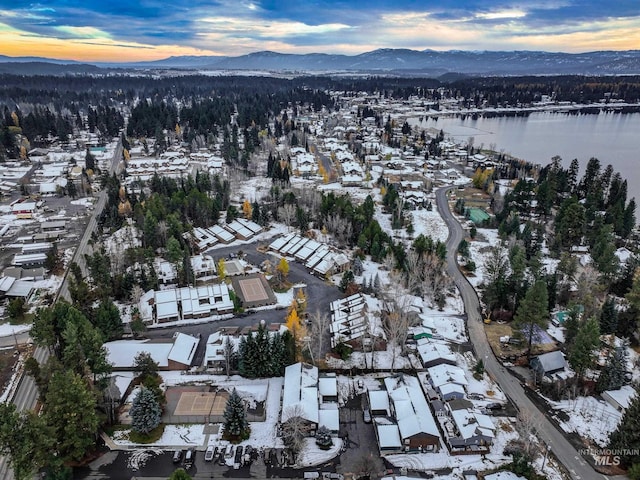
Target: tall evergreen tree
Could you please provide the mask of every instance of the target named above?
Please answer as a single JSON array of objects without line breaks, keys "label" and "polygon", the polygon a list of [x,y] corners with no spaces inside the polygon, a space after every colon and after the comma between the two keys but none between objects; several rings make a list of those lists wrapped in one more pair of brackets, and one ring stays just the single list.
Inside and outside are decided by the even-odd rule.
[{"label": "tall evergreen tree", "polygon": [[52,375],[47,391],[44,404],[44,419],[51,429],[56,457],[62,461],[80,460],[93,445],[97,436],[100,421],[96,412],[96,397],[85,380],[70,370],[63,370]]},{"label": "tall evergreen tree", "polygon": [[625,350],[622,348],[617,348],[610,352],[605,365],[601,370],[596,387],[597,391],[600,393],[607,390],[616,390],[620,388],[625,384],[626,358]]},{"label": "tall evergreen tree", "polygon": [[154,392],[143,386],[134,399],[130,411],[130,415],[132,419],[132,426],[133,430],[146,435],[159,426],[161,419],[161,408]]},{"label": "tall evergreen tree", "polygon": [[615,301],[609,297],[603,304],[600,316],[600,334],[609,334],[617,332],[618,322],[618,313],[616,307]]},{"label": "tall evergreen tree", "polygon": [[533,342],[538,331],[547,329],[549,316],[548,305],[548,295],[546,282],[542,280],[538,280],[527,291],[516,312],[514,319],[515,326],[523,335],[527,343],[527,358],[530,357]]},{"label": "tall evergreen tree", "polygon": [[568,359],[569,363],[580,379],[584,376],[585,371],[593,365],[595,355],[595,351],[600,341],[599,324],[596,318],[590,317],[582,324],[578,330],[573,343],[569,351]]},{"label": "tall evergreen tree", "polygon": [[11,465],[16,480],[25,480],[34,478],[35,471],[44,465],[52,447],[52,442],[50,432],[42,417],[30,411],[21,413],[16,410],[16,406],[11,403],[0,403],[0,452],[7,457]]},{"label": "tall evergreen tree", "polygon": [[227,402],[224,413],[223,438],[232,442],[233,443],[237,443],[249,437],[250,432],[250,427],[246,417],[246,412],[244,404],[236,389],[234,388]]},{"label": "tall evergreen tree", "polygon": [[634,464],[640,464],[640,433],[640,395],[637,390],[629,406],[626,410],[616,430],[612,432],[609,438],[609,443],[608,448],[622,451],[623,453],[620,457],[621,465],[627,468]]}]

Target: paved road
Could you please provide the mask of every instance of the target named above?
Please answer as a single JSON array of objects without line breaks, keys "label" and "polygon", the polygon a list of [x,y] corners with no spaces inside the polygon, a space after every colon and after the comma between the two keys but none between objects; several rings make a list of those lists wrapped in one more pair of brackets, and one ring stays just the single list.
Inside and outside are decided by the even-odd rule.
[{"label": "paved road", "polygon": [[[195,336],[200,335],[201,341],[195,355],[193,364],[197,366],[202,364],[206,347],[205,343],[208,335],[225,326],[253,326],[264,320],[267,324],[276,323],[286,323],[287,309],[272,309],[251,312],[228,319],[198,324],[190,324],[168,327],[160,327],[147,330],[145,336],[151,338],[171,337],[177,331]],[[329,314],[329,306],[331,302],[344,296],[337,287],[309,273],[305,266],[298,262],[290,260],[289,282],[306,284],[307,302],[307,311],[311,316],[317,312]],[[254,265],[259,265],[265,260],[269,259],[273,260],[270,253],[264,253],[257,250],[259,242],[254,242],[250,244],[236,245],[213,249],[206,252],[216,259],[228,256],[232,253],[237,254],[240,250],[245,255],[244,259]],[[325,349],[331,348],[327,332],[327,338],[324,343]]]},{"label": "paved road", "polygon": [[[77,262],[81,267],[83,274],[86,274],[84,262],[84,256],[90,239],[97,226],[97,218],[100,214],[106,203],[107,195],[104,189],[99,195],[92,214],[80,243],[74,254],[73,261]],[[38,390],[32,377],[23,374],[20,383],[12,401],[17,407],[18,411],[31,410],[36,407],[38,399]],[[109,170],[109,174],[115,172],[122,158],[122,143],[119,139]],[[68,287],[68,270],[67,268],[63,282],[56,296],[56,301],[61,298],[71,302]],[[13,480],[13,473],[8,466],[5,457],[0,457],[0,478],[4,480]],[[37,347],[33,355],[40,364],[46,363],[49,353],[45,348]],[[12,336],[10,339],[15,341]],[[6,338],[2,341],[7,341]]]},{"label": "paved road", "polygon": [[458,243],[465,237],[462,228],[451,212],[447,200],[447,194],[450,188],[437,191],[436,196],[438,211],[446,223],[449,229],[449,237],[447,241],[447,271],[454,280],[461,294],[467,315],[467,323],[470,340],[474,346],[477,357],[483,359],[486,372],[492,377],[512,402],[523,414],[532,416],[538,420],[537,435],[544,444],[548,446],[569,473],[573,480],[592,480],[610,478],[596,472],[578,453],[571,443],[555,427],[527,396],[519,381],[505,370],[498,362],[489,345],[482,322],[479,300],[475,290],[458,268],[456,257]]},{"label": "paved road", "polygon": [[[74,253],[72,261],[78,264],[84,277],[88,276],[84,257],[92,235],[97,230],[97,220],[106,204],[107,198],[107,190],[102,190],[98,195],[93,211],[79,244]],[[122,142],[119,138],[107,175],[111,175],[117,171],[122,158],[123,152]],[[67,268],[63,281],[56,297],[56,301],[61,298],[71,303],[69,288],[69,270]]]}]

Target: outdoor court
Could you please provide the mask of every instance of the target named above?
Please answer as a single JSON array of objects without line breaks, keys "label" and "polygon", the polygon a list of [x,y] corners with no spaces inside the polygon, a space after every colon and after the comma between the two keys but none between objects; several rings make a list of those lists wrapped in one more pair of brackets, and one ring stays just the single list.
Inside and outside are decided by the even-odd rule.
[{"label": "outdoor court", "polygon": [[269,298],[268,294],[265,289],[260,278],[251,278],[238,281],[242,294],[242,296],[246,302],[260,302],[268,300]]},{"label": "outdoor court", "polygon": [[247,308],[272,304],[276,303],[277,300],[266,280],[261,274],[253,274],[242,277],[234,277],[232,281],[234,289],[238,295],[244,307]]},{"label": "outdoor court", "polygon": [[216,392],[182,392],[175,409],[173,415],[193,415],[212,416],[223,415],[229,395],[226,391],[220,391]]}]

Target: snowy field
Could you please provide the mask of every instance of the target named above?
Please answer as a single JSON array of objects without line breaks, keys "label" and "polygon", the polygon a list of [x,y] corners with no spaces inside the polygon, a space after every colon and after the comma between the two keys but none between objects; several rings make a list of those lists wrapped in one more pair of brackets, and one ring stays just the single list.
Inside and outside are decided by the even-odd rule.
[{"label": "snowy field", "polygon": [[477,228],[477,235],[475,239],[470,241],[469,243],[471,259],[475,262],[476,270],[473,275],[467,277],[470,283],[476,288],[483,282],[485,274],[485,258],[491,247],[500,245],[501,241],[498,235],[498,230],[496,229]]},{"label": "snowy field", "polygon": [[414,238],[422,234],[426,236],[430,236],[433,240],[444,242],[447,240],[449,233],[448,227],[433,204],[433,210],[429,211],[425,209],[411,211],[412,221],[414,232]]},{"label": "snowy field", "polygon": [[556,410],[560,410],[568,414],[570,420],[564,421],[558,420],[565,432],[574,432],[583,438],[589,439],[595,442],[598,446],[603,447],[607,445],[609,436],[616,428],[621,418],[622,414],[607,402],[599,400],[594,397],[586,397],[580,396],[575,399],[556,402],[549,400],[549,402]]}]

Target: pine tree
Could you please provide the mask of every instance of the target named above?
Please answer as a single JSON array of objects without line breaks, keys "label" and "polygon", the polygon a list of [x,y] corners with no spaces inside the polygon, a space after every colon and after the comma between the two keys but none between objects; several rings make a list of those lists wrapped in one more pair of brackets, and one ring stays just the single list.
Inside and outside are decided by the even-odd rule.
[{"label": "pine tree", "polygon": [[621,388],[625,383],[625,376],[627,359],[623,348],[617,348],[612,352],[610,352],[605,365],[601,370],[596,387],[599,394],[607,390],[616,390]]},{"label": "pine tree", "polygon": [[640,445],[640,396],[637,391],[629,406],[626,410],[616,430],[610,434],[608,448],[613,449],[619,449],[624,453],[620,456],[621,464],[624,468],[640,462]]},{"label": "pine tree", "polygon": [[618,323],[618,314],[615,302],[612,298],[608,298],[603,304],[600,316],[600,330],[601,334],[608,334],[615,333],[617,329]]},{"label": "pine tree", "polygon": [[514,318],[514,323],[517,329],[521,331],[527,343],[527,359],[531,354],[532,345],[537,331],[546,329],[549,315],[548,308],[548,295],[546,283],[542,280],[538,280],[532,287],[528,289],[521,302]]},{"label": "pine tree", "polygon": [[151,390],[143,386],[134,399],[130,410],[130,414],[132,421],[132,426],[133,430],[145,435],[157,428],[161,420],[161,408],[155,395]]},{"label": "pine tree", "polygon": [[356,258],[354,259],[352,268],[354,275],[359,276],[363,274],[364,269],[361,258],[356,256]]},{"label": "pine tree", "polygon": [[233,443],[237,443],[249,437],[250,432],[250,427],[246,417],[246,413],[243,401],[237,392],[235,388],[234,388],[227,402],[224,413],[223,438],[232,442]]},{"label": "pine tree", "polygon": [[594,359],[594,349],[599,345],[599,324],[596,318],[590,317],[579,328],[572,346],[569,351],[568,361],[572,368],[576,371],[578,378],[582,378],[586,370],[592,366]]}]

